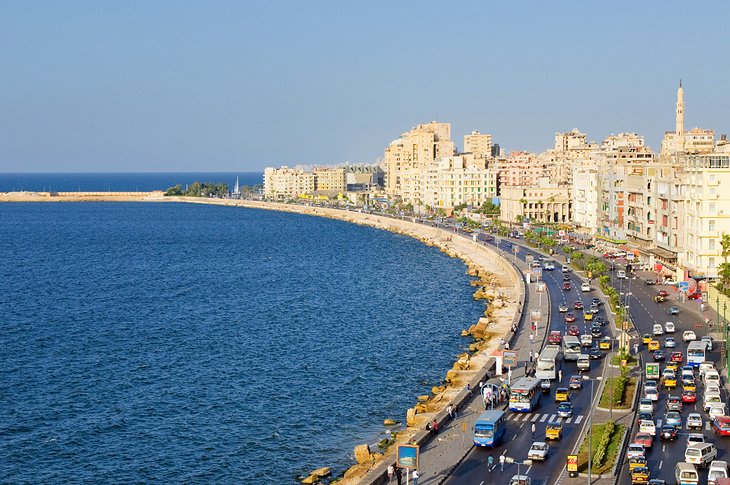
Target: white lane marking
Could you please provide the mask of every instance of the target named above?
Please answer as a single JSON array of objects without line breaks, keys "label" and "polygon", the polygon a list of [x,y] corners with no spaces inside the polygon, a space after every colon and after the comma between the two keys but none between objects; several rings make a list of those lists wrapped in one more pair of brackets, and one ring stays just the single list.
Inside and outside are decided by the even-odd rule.
[{"label": "white lane marking", "polygon": [[573,418],[574,417],[572,417],[568,418],[565,422],[567,423],[565,424],[570,424],[570,423]]},{"label": "white lane marking", "polygon": [[663,460],[661,460],[659,464],[658,469],[662,470],[661,469],[663,465]]},{"label": "white lane marking", "polygon": [[524,422],[520,424],[519,428],[522,429],[525,423]]},{"label": "white lane marking", "polygon": [[708,422],[706,423],[705,424],[705,428],[708,432],[709,431],[711,427],[710,428],[710,423]]},{"label": "white lane marking", "polygon": [[531,420],[532,422],[536,422],[539,418],[540,416],[541,415],[536,413],[532,418]]},{"label": "white lane marking", "polygon": [[514,441],[517,436],[518,435],[513,435],[513,437],[511,441]]},{"label": "white lane marking", "polygon": [[556,417],[556,415],[554,414],[550,416],[550,421],[554,421]]},{"label": "white lane marking", "polygon": [[657,422],[657,426],[655,427],[660,428],[661,428],[662,423],[662,419],[658,419]]},{"label": "white lane marking", "polygon": [[583,416],[584,415],[579,415],[576,419],[576,420],[574,424],[580,424],[581,420],[582,422]]},{"label": "white lane marking", "polygon": [[540,420],[540,422],[545,422],[547,419],[549,415],[548,414],[544,414]]},{"label": "white lane marking", "polygon": [[530,465],[527,469],[525,473],[525,475],[528,475],[532,467],[532,465]]},{"label": "white lane marking", "polygon": [[666,447],[665,443],[662,447],[662,453],[664,453],[666,448]]}]

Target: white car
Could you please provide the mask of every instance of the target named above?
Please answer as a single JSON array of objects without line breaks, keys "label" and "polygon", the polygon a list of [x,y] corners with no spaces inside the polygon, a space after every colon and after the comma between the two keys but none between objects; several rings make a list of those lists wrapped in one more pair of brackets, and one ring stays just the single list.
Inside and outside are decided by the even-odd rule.
[{"label": "white car", "polygon": [[718,478],[728,478],[728,466],[726,461],[717,460],[713,460],[710,464],[708,474],[708,485],[716,485]]},{"label": "white car", "polygon": [[699,413],[689,413],[686,420],[686,425],[687,429],[701,429],[703,426],[703,419]]},{"label": "white car", "polygon": [[709,336],[703,336],[700,340],[702,341],[700,342],[705,342],[707,347],[707,351],[712,351],[713,347],[713,342],[711,337]]},{"label": "white car", "polygon": [[661,324],[655,324],[653,327],[653,333],[656,337],[657,336],[663,335],[664,331],[664,330]]},{"label": "white car", "polygon": [[544,461],[546,459],[549,449],[549,445],[544,442],[534,442],[531,446],[528,452],[528,459]]},{"label": "white car", "polygon": [[689,330],[684,332],[682,337],[684,342],[687,342],[694,341],[697,339],[696,335],[694,331]]},{"label": "white car", "polygon": [[630,443],[628,447],[626,455],[629,459],[637,457],[645,457],[645,449],[643,444],[639,443]]},{"label": "white car", "polygon": [[616,277],[619,279],[625,279],[626,277],[626,272],[623,270],[618,270],[616,274]]},{"label": "white car", "polygon": [[713,393],[720,394],[720,388],[718,385],[714,384],[706,384],[705,387],[705,392],[704,390],[705,395]]},{"label": "white car", "polygon": [[710,420],[713,420],[718,417],[726,415],[726,408],[723,402],[722,405],[714,405],[709,409],[708,414]]},{"label": "white car", "polygon": [[656,426],[654,420],[639,420],[639,433],[647,433],[653,436],[657,435],[656,434]]},{"label": "white car", "polygon": [[720,393],[705,393],[703,401],[703,408],[706,412],[714,405],[722,405],[722,401]]},{"label": "white car", "polygon": [[644,394],[645,398],[649,399],[654,402],[658,401],[659,397],[659,394],[656,388],[646,388]]},{"label": "white car", "polygon": [[666,333],[674,333],[676,329],[675,330],[675,325],[673,322],[669,321],[665,323],[664,328]]},{"label": "white car", "polygon": [[653,415],[654,409],[654,403],[651,399],[643,398],[641,400],[640,398],[639,408],[639,412],[645,412],[652,413]]},{"label": "white car", "polygon": [[544,266],[544,269],[550,271],[554,270],[555,268],[555,266],[553,262],[546,262]]},{"label": "white car", "polygon": [[583,283],[581,286],[581,291],[584,292],[590,292],[592,289],[589,283]]}]

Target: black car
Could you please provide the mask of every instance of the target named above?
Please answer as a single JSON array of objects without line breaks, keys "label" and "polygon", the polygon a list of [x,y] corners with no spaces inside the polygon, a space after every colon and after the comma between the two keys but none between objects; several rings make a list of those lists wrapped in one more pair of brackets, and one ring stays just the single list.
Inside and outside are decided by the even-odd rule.
[{"label": "black car", "polygon": [[594,305],[601,306],[603,303],[599,298],[595,297],[594,296],[591,300],[591,304]]},{"label": "black car", "polygon": [[605,324],[607,323],[605,318],[601,316],[594,316],[593,321],[594,325],[603,326],[607,325]]},{"label": "black car", "polygon": [[589,357],[589,359],[594,360],[595,360],[599,359],[603,357],[604,353],[599,350],[601,349],[591,348],[588,353]]},{"label": "black car", "polygon": [[670,425],[663,425],[660,431],[660,438],[663,440],[676,441],[678,437],[678,430],[676,426]]},{"label": "black car", "polygon": [[655,285],[656,283],[656,279],[649,278],[645,278],[647,279],[644,279],[644,284],[647,285]]},{"label": "black car", "polygon": [[649,479],[648,485],[666,485],[666,481],[662,479],[651,479],[650,481]]},{"label": "black car", "polygon": [[653,358],[655,362],[664,361],[666,360],[666,353],[662,350],[657,350],[653,352]]},{"label": "black car", "polygon": [[602,331],[600,326],[592,325],[591,328],[591,335],[594,337],[601,337],[602,335]]},{"label": "black car", "polygon": [[637,423],[638,423],[643,420],[652,421],[653,421],[653,414],[648,412],[640,412],[638,415],[637,419]]}]

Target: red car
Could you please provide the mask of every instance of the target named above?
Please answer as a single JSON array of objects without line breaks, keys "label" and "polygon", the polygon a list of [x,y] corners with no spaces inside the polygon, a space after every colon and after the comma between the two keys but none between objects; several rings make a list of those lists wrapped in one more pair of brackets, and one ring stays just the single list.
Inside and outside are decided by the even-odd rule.
[{"label": "red car", "polygon": [[712,426],[714,431],[718,434],[722,436],[730,436],[730,417],[726,416],[717,416],[712,422]]},{"label": "red car", "polygon": [[668,296],[668,292],[664,290],[660,290],[657,295],[665,298]]},{"label": "red car", "polygon": [[609,258],[609,259],[613,257],[612,253],[607,252],[603,253],[603,255],[604,258]]},{"label": "red car", "polygon": [[563,283],[562,289],[565,291],[569,291],[571,290],[571,286],[570,282],[567,281]]},{"label": "red car", "polygon": [[576,336],[576,337],[580,335],[580,331],[578,327],[576,326],[570,326],[567,331],[567,334],[572,336]]},{"label": "red car", "polygon": [[696,401],[696,393],[692,391],[683,391],[682,394],[681,398],[683,403],[695,403]]},{"label": "red car", "polygon": [[647,433],[638,433],[635,438],[634,442],[640,444],[641,444],[646,448],[651,448],[653,443],[653,437],[651,434]]},{"label": "red car", "polygon": [[683,361],[683,357],[682,352],[672,352],[670,360],[673,362],[677,362],[680,363]]},{"label": "red car", "polygon": [[564,317],[566,323],[571,323],[576,321],[576,318],[573,312],[569,312],[565,314]]},{"label": "red car", "polygon": [[547,338],[548,342],[548,343],[558,345],[560,344],[562,339],[562,335],[560,331],[551,331]]},{"label": "red car", "polygon": [[583,302],[579,300],[580,301],[576,301],[574,305],[574,308],[578,310],[582,310],[584,308],[583,303]]}]

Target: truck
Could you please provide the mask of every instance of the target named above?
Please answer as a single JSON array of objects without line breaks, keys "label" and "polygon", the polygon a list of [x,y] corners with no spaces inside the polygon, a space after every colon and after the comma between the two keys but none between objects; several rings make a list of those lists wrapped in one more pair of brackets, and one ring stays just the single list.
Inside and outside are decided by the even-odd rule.
[{"label": "truck", "polygon": [[557,378],[557,375],[559,363],[559,359],[561,351],[560,346],[556,345],[546,345],[540,354],[537,363],[535,377],[539,379],[548,379],[553,380]]}]

